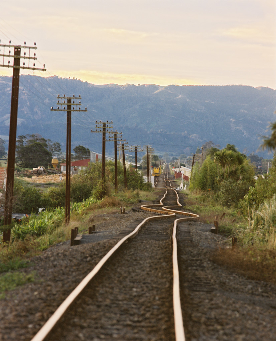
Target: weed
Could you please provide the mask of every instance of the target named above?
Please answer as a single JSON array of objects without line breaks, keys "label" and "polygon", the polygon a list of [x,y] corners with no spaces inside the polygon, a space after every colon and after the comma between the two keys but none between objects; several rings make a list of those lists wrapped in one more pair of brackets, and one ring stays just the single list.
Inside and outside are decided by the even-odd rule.
[{"label": "weed", "polygon": [[242,247],[244,248],[226,249],[219,249],[212,255],[211,260],[218,264],[226,267],[231,270],[247,277],[254,280],[264,280],[276,284],[276,272],[275,265],[276,255],[276,251],[272,250],[268,250],[263,248],[249,247]]},{"label": "weed", "polygon": [[25,284],[31,282],[33,282],[35,277],[35,273],[26,274],[19,272],[8,272],[0,277],[0,298],[4,298],[5,296],[5,292],[11,290],[15,289],[17,287]]},{"label": "weed", "polygon": [[5,263],[0,263],[0,273],[5,272],[12,270],[17,270],[21,268],[25,268],[29,266],[30,263],[27,261],[21,259],[17,257],[13,259],[12,259]]}]

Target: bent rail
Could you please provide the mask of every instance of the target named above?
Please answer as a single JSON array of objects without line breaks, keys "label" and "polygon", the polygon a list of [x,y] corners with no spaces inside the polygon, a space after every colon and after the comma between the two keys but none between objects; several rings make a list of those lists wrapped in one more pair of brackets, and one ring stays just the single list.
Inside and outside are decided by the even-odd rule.
[{"label": "bent rail", "polygon": [[[152,205],[144,205],[140,207],[145,210],[162,214],[165,212],[169,215],[177,214],[187,216],[184,218],[175,219],[174,224],[172,237],[173,251],[172,255],[173,263],[173,305],[174,315],[175,337],[176,341],[185,341],[185,335],[183,323],[183,319],[181,306],[180,291],[179,271],[177,253],[177,241],[176,234],[178,222],[183,221],[197,220],[200,217],[196,214],[194,214],[189,212],[185,212],[173,209],[176,205],[172,206],[164,206],[163,202],[168,192],[167,187],[164,196],[160,199],[160,204]],[[177,206],[182,207],[179,201],[179,196],[176,190],[172,188],[176,195],[177,201]],[[163,208],[161,209],[163,210],[151,208],[153,207]],[[171,182],[170,185],[171,188]]]},{"label": "bent rail", "polygon": [[129,234],[123,238],[104,256],[94,268],[80,283],[65,300],[59,307],[55,312],[44,325],[32,339],[31,341],[43,341],[51,331],[65,313],[70,306],[80,294],[88,284],[99,271],[107,261],[124,242],[133,237],[137,234],[143,225],[147,222],[151,220],[156,220],[160,219],[169,218],[173,215],[172,213],[168,215],[149,217],[145,219]]},{"label": "bent rail", "polygon": [[[173,303],[174,315],[175,333],[176,341],[185,341],[185,337],[183,323],[180,296],[179,273],[177,255],[177,247],[176,232],[178,221],[196,220],[199,216],[192,213],[174,210],[167,206],[163,206],[163,202],[169,190],[167,190],[160,202],[160,204],[152,205],[142,205],[141,209],[161,215],[146,218],[129,234],[120,240],[99,262],[94,268],[80,283],[65,300],[32,339],[31,341],[43,341],[49,334],[70,306],[104,265],[107,261],[119,248],[123,244],[129,239],[133,237],[138,233],[142,226],[146,224],[149,220],[154,220],[170,218],[178,213],[186,216],[185,218],[176,219],[174,223],[173,234],[172,238],[173,246]],[[178,206],[182,206],[179,202],[179,198],[178,193],[174,190],[176,194]]]}]

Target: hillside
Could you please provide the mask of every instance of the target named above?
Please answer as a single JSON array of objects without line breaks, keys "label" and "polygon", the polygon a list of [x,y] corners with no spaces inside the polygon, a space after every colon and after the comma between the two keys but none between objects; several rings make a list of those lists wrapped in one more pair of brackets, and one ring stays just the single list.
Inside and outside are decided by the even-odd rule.
[{"label": "hillside", "polygon": [[[209,140],[223,148],[227,143],[235,144],[239,150],[248,154],[255,152],[261,143],[260,136],[268,134],[267,130],[268,124],[276,119],[273,114],[276,109],[276,90],[268,88],[255,88],[247,86],[193,86],[123,85],[108,85],[100,86],[74,79],[64,79],[56,77],[44,78],[36,76],[23,75],[20,79],[20,91],[18,121],[18,135],[38,133],[44,137],[61,143],[65,150],[66,116],[65,112],[50,112],[50,106],[57,107],[57,94],[69,96],[82,95],[82,108],[87,107],[88,113],[72,113],[72,148],[80,144],[92,150],[101,152],[101,138],[99,134],[92,134],[90,129],[94,129],[96,120],[113,120],[114,129],[122,131],[125,139],[131,144],[152,145],[157,153],[167,152],[178,155],[182,153],[190,154]],[[11,77],[0,77],[0,97],[1,101],[0,114],[0,137],[7,139],[9,132],[9,124],[11,89]],[[112,143],[108,143],[107,150],[112,153]]]}]

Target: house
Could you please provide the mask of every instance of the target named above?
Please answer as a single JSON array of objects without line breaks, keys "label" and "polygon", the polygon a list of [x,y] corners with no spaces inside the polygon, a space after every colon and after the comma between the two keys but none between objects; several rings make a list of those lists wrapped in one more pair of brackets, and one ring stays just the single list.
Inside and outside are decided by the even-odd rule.
[{"label": "house", "polygon": [[[72,161],[71,164],[71,174],[77,174],[79,170],[81,170],[87,168],[89,163],[91,162],[90,159],[84,159],[82,160]],[[66,173],[66,163],[61,163],[60,165],[60,169],[62,173]]]},{"label": "house", "polygon": [[96,162],[102,159],[102,155],[92,151],[90,151],[90,161],[92,162]]},{"label": "house", "polygon": [[186,167],[183,167],[179,168],[173,168],[172,170],[174,171],[175,179],[178,178],[183,178],[183,180],[188,181],[189,181],[189,180],[191,176],[191,169]]}]

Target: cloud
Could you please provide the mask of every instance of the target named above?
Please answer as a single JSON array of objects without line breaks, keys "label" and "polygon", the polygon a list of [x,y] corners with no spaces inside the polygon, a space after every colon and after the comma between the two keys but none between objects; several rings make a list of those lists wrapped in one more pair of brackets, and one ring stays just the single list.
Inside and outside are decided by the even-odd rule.
[{"label": "cloud", "polygon": [[242,26],[240,27],[233,27],[229,29],[222,31],[221,35],[225,37],[227,37],[244,42],[247,42],[251,44],[266,45],[274,45],[275,43],[275,32],[274,28],[272,28],[261,26]]},{"label": "cloud", "polygon": [[107,29],[103,29],[102,32],[105,35],[111,38],[112,39],[123,40],[124,42],[133,43],[139,41],[143,41],[149,38],[155,37],[159,34],[153,32],[149,32],[137,31],[123,29],[113,28],[109,28]]},{"label": "cloud", "polygon": [[60,77],[80,79],[87,82],[100,85],[107,84],[111,84],[111,83],[124,85],[125,84],[152,84],[167,85],[171,84],[186,85],[192,85],[201,84],[200,82],[192,79],[184,79],[178,78],[157,76],[148,74],[130,74],[102,72],[83,70],[71,72],[57,71],[53,71],[54,74]]}]

